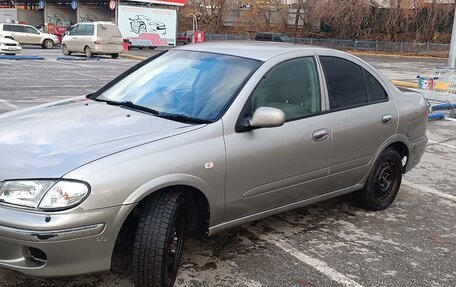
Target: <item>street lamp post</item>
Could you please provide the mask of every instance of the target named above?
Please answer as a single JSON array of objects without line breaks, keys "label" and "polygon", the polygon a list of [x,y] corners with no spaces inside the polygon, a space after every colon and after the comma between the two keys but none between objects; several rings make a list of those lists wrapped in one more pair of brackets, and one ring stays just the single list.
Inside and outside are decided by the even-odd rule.
[{"label": "street lamp post", "polygon": [[190,13],[186,16],[188,17],[192,16],[193,18],[193,31],[194,33],[197,29],[198,30],[197,16],[193,13]]},{"label": "street lamp post", "polygon": [[453,21],[453,25],[451,41],[450,48],[449,56],[448,61],[448,67],[451,68],[455,68],[456,62],[456,7],[455,9],[455,13]]}]

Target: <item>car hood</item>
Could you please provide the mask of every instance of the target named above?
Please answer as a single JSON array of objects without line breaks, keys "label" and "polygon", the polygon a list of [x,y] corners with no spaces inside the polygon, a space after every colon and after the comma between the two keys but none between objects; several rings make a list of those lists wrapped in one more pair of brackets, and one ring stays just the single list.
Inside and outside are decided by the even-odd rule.
[{"label": "car hood", "polygon": [[18,42],[11,39],[7,38],[0,37],[0,43],[14,44],[18,45],[19,44]]},{"label": "car hood", "polygon": [[85,164],[121,151],[186,132],[202,127],[202,125],[191,125],[161,118],[148,114],[131,110],[123,107],[109,105],[105,103],[92,101],[85,99],[70,100],[0,115],[0,180],[24,178],[57,178]]}]

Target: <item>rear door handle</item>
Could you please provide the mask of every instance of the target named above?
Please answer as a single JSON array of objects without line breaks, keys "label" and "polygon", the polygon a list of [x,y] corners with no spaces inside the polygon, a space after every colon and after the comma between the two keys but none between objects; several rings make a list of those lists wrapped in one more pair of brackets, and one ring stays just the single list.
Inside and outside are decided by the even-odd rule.
[{"label": "rear door handle", "polygon": [[326,129],[320,129],[313,132],[312,137],[314,141],[322,141],[328,138],[329,134],[329,131]]},{"label": "rear door handle", "polygon": [[382,118],[382,124],[391,124],[393,119],[392,115],[383,115]]}]

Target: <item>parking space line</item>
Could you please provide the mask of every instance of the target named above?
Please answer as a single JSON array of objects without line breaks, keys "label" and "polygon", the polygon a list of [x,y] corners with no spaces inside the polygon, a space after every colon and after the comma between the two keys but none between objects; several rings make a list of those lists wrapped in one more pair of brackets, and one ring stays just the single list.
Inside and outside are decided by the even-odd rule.
[{"label": "parking space line", "polygon": [[330,267],[324,262],[318,259],[309,256],[303,253],[294,247],[284,240],[280,238],[273,235],[262,235],[262,240],[263,239],[270,244],[274,245],[300,261],[311,267],[315,269],[326,276],[333,281],[344,286],[351,287],[364,287],[360,284],[341,273]]},{"label": "parking space line", "polygon": [[441,192],[435,189],[424,186],[407,181],[403,180],[402,183],[407,186],[413,189],[416,189],[413,191],[418,192],[419,190],[419,193],[425,193],[433,195],[452,201],[456,202],[456,196],[455,196]]},{"label": "parking space line", "polygon": [[456,146],[451,145],[435,141],[429,140],[427,141],[432,144],[436,144],[451,148],[456,149]]},{"label": "parking space line", "polygon": [[0,103],[1,103],[11,108],[12,108],[16,109],[20,107],[7,101],[2,99],[0,99]]}]

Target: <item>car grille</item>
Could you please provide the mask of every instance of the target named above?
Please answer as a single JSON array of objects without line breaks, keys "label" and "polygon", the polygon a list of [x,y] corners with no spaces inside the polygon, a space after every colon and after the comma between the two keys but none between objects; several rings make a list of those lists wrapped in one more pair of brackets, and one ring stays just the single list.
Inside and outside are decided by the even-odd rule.
[{"label": "car grille", "polygon": [[8,46],[18,46],[16,44],[12,43],[6,43],[3,45]]}]

